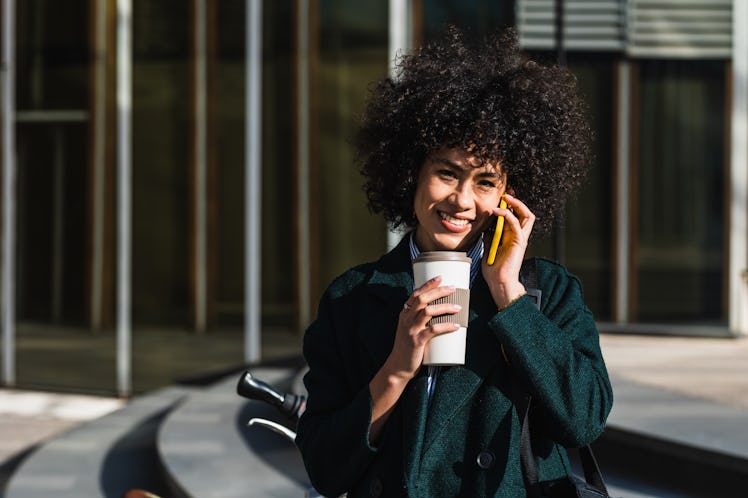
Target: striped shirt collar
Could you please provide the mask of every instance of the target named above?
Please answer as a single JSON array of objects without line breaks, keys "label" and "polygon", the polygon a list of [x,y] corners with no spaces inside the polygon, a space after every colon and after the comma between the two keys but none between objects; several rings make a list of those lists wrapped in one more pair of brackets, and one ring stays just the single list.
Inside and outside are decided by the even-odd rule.
[{"label": "striped shirt collar", "polygon": [[[472,285],[475,278],[481,269],[481,262],[484,250],[482,237],[479,238],[475,245],[467,252],[467,256],[471,258],[470,285]],[[421,252],[415,242],[415,230],[410,232],[409,245],[411,260],[415,260]]]}]

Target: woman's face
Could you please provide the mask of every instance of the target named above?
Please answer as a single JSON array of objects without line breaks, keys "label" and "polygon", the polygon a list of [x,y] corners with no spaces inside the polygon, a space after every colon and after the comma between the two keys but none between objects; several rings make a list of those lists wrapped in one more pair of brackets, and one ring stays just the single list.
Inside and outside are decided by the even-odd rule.
[{"label": "woman's face", "polygon": [[492,215],[491,209],[497,207],[505,189],[505,177],[498,163],[486,163],[480,166],[480,161],[463,149],[445,148],[429,155],[420,169],[415,195],[414,208],[418,224],[416,228],[416,241],[420,251],[434,251],[445,250],[466,252],[473,246],[487,227]]}]

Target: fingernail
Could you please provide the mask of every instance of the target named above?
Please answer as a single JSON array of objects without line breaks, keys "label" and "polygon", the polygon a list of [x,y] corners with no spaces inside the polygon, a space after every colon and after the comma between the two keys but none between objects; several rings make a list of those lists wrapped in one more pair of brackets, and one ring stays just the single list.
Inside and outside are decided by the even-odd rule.
[{"label": "fingernail", "polygon": [[455,285],[446,285],[448,286],[443,286],[450,290],[454,290],[456,289]]},{"label": "fingernail", "polygon": [[509,198],[513,198],[513,196],[511,194],[507,193],[505,193],[504,196]]},{"label": "fingernail", "polygon": [[460,311],[462,308],[462,306],[458,304],[454,304],[453,307],[456,311]]}]

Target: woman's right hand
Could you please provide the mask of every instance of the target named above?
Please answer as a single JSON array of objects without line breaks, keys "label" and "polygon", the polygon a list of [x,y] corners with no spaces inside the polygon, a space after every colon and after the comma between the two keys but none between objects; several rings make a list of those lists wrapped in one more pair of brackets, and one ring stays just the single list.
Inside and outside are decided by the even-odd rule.
[{"label": "woman's right hand", "polygon": [[390,375],[395,375],[406,381],[414,377],[422,364],[426,345],[435,335],[457,331],[460,325],[453,323],[436,323],[429,325],[429,320],[435,316],[458,313],[462,309],[459,305],[450,303],[428,304],[438,299],[449,295],[456,291],[454,286],[440,286],[441,278],[437,276],[427,282],[412,293],[406,301],[400,313],[393,349],[384,366],[388,370]]},{"label": "woman's right hand", "polygon": [[369,432],[370,443],[376,445],[383,426],[403,392],[408,382],[416,375],[422,364],[426,345],[436,335],[458,330],[459,325],[452,323],[427,324],[432,317],[447,314],[454,314],[460,311],[460,305],[448,303],[429,305],[432,301],[451,294],[456,290],[453,286],[439,286],[441,278],[436,276],[414,291],[404,304],[399,316],[394,344],[390,354],[382,367],[370,382],[369,387],[372,403],[371,425]]}]

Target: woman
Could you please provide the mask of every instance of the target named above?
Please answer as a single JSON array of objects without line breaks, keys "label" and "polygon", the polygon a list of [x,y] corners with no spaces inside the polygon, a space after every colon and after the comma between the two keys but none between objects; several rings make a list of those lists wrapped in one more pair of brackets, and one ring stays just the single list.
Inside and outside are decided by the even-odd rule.
[{"label": "woman", "polygon": [[[546,231],[566,196],[578,188],[588,161],[590,134],[572,76],[560,67],[546,67],[522,58],[513,31],[471,47],[460,32],[451,28],[445,38],[401,59],[397,80],[384,80],[372,91],[357,143],[370,207],[395,225],[411,228],[397,247],[377,261],[357,266],[334,280],[321,299],[317,318],[305,334],[304,354],[310,369],[304,380],[309,396],[306,411],[299,422],[297,442],[313,485],[326,496],[466,496],[522,497],[526,494],[519,454],[519,416],[514,402],[518,391],[532,396],[533,447],[542,481],[570,473],[565,448],[588,444],[601,433],[612,404],[612,393],[592,316],[583,303],[580,283],[561,266],[541,259],[533,262],[542,299],[538,310],[519,277],[531,233]],[[435,279],[414,290],[411,261],[420,251],[466,251],[473,261],[466,362],[464,366],[421,368],[425,347],[434,335],[455,331],[458,326],[448,323],[428,325],[430,317],[458,312],[454,304],[428,305],[455,290]],[[494,265],[486,264],[482,237],[498,216],[505,217],[505,230]],[[508,208],[497,208],[503,195]]]}]

